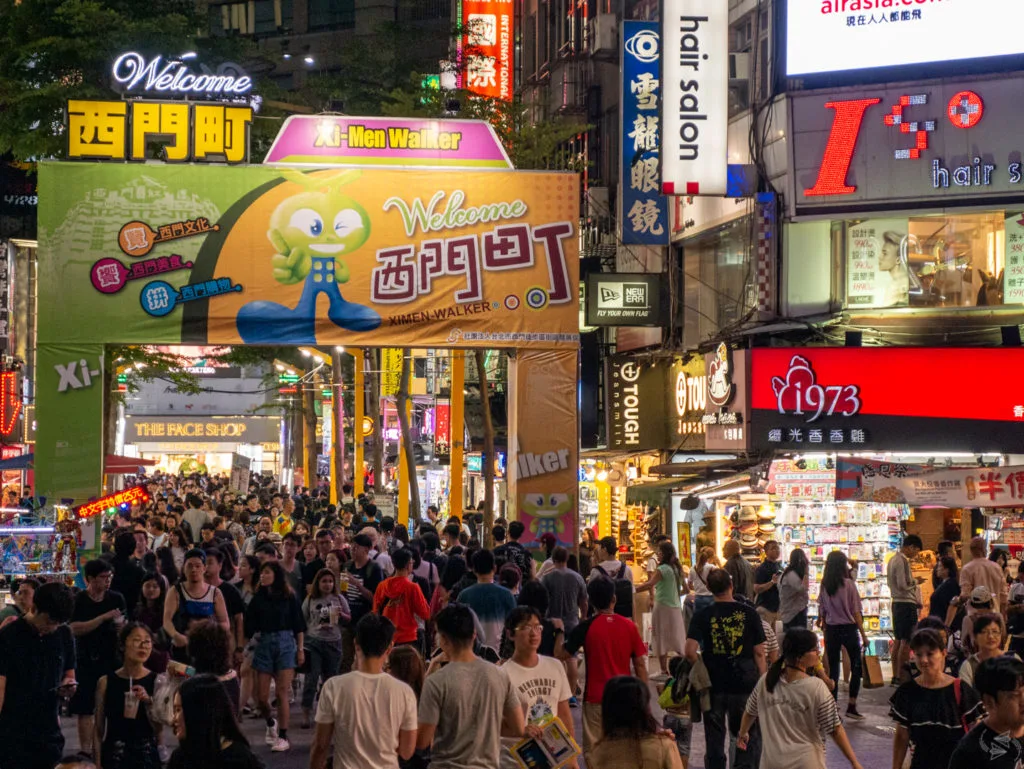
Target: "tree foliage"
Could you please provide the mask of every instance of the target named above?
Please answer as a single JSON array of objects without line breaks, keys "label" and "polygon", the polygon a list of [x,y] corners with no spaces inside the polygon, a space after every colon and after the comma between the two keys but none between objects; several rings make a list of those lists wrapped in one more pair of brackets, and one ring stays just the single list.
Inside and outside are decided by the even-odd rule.
[{"label": "tree foliage", "polygon": [[200,37],[207,22],[195,0],[0,0],[0,154],[11,151],[18,160],[60,157],[65,153],[64,115],[67,99],[118,98],[110,79],[111,62],[121,53],[134,49],[148,55],[171,55],[195,50],[203,61],[213,62],[244,57],[251,49],[247,40]]}]

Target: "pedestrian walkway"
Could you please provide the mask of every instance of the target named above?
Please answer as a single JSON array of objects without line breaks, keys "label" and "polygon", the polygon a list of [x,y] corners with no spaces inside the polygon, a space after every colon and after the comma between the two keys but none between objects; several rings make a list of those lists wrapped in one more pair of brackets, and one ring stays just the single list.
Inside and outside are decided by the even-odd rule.
[{"label": "pedestrian walkway", "polygon": [[[861,722],[847,721],[845,725],[851,742],[863,767],[878,767],[889,766],[891,762],[893,727],[888,715],[888,699],[894,690],[888,686],[877,689],[861,691],[857,706],[865,717]],[[293,727],[288,733],[292,748],[288,753],[272,753],[264,743],[264,725],[261,719],[245,719],[242,725],[245,734],[257,753],[270,769],[307,769],[313,731]],[[704,743],[703,728],[699,724],[694,727],[690,765],[691,769],[704,769]],[[64,719],[63,730],[67,742],[66,752],[73,753],[79,748],[77,734],[73,719]],[[833,742],[829,741],[827,747],[827,766],[841,768],[848,765]],[[577,735],[581,733],[581,709],[575,708],[573,713]],[[168,728],[164,732],[169,748],[176,744]],[[840,692],[840,703],[844,702],[845,692]],[[585,769],[585,764],[581,763],[581,769]],[[660,710],[656,713],[660,719]]]}]

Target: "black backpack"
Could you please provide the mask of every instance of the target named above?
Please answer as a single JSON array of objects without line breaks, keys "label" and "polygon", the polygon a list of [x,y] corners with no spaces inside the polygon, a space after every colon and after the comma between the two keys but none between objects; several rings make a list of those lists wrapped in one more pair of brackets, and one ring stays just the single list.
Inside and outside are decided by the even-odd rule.
[{"label": "black backpack", "polygon": [[[614,611],[617,614],[633,620],[633,583],[625,577],[627,565],[622,562],[617,576],[613,579],[615,590],[615,595],[616,601]],[[599,565],[595,567],[603,576],[611,578],[609,574]]]}]

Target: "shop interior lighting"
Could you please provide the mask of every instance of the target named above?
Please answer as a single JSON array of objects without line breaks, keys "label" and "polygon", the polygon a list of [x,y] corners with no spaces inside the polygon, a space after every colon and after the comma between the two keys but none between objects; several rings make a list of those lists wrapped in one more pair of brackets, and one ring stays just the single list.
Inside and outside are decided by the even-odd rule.
[{"label": "shop interior lighting", "polygon": [[596,477],[599,482],[603,482],[607,481],[608,475],[608,471],[603,469],[597,473]]},{"label": "shop interior lighting", "polygon": [[18,535],[30,533],[53,533],[55,529],[51,526],[17,527],[8,526],[6,527],[0,527],[0,535]]}]

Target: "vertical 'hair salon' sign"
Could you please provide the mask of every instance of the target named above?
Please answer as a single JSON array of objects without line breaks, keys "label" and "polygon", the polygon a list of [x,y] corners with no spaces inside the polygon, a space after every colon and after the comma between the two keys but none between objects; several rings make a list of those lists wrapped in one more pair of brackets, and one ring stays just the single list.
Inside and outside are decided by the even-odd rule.
[{"label": "vertical 'hair salon' sign", "polygon": [[722,0],[662,0],[662,137],[662,193],[668,195],[725,195],[727,186],[728,76],[728,4]]}]

